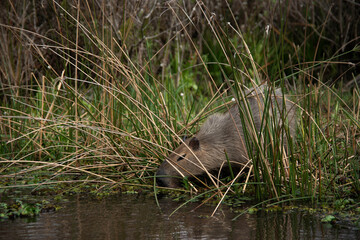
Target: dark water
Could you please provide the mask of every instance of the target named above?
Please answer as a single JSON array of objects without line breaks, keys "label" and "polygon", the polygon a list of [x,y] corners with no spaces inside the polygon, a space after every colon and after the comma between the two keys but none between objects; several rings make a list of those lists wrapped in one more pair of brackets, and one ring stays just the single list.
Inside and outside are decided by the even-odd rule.
[{"label": "dark water", "polygon": [[25,219],[17,219],[13,221],[6,221],[0,222],[0,239],[34,239],[38,240],[51,239],[160,239],[265,239],[275,240],[280,239],[359,239],[360,232],[350,228],[335,228],[321,223],[319,219],[312,215],[300,211],[296,211],[284,214],[279,212],[271,213],[259,212],[255,214],[246,214],[234,221],[230,221],[235,215],[224,207],[217,212],[214,217],[209,217],[215,207],[203,206],[193,211],[199,205],[195,203],[186,206],[169,218],[169,214],[180,204],[166,199],[160,199],[161,211],[157,206],[154,199],[142,196],[123,195],[102,200],[93,200],[75,198],[57,212],[43,213],[32,222]]}]

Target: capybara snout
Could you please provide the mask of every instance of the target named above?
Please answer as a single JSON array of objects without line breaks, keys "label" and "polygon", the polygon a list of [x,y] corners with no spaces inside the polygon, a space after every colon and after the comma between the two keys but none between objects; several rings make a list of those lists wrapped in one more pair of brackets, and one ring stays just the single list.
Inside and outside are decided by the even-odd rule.
[{"label": "capybara snout", "polygon": [[160,168],[159,168],[156,173],[156,181],[157,185],[161,187],[165,187],[176,188],[180,186],[179,179],[174,176],[171,176],[167,175],[166,171],[164,167]]}]

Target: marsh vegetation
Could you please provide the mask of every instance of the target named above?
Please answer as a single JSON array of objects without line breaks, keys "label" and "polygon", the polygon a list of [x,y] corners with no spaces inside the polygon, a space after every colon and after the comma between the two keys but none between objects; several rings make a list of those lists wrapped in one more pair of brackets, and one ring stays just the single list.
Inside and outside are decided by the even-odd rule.
[{"label": "marsh vegetation", "polygon": [[[194,134],[209,115],[223,111],[234,101],[241,100],[246,88],[265,84],[274,89],[280,88],[296,105],[297,127],[295,135],[288,143],[289,151],[282,151],[279,133],[287,130],[264,127],[262,134],[249,130],[247,141],[250,162],[240,175],[231,174],[223,178],[213,175],[211,182],[186,182],[184,190],[176,190],[203,201],[234,202],[234,197],[250,196],[266,203],[277,203],[303,199],[318,203],[328,203],[335,208],[359,212],[360,176],[360,84],[359,61],[360,5],[353,1],[182,1],[19,1],[6,0],[1,3],[0,29],[1,33],[0,85],[0,186],[3,193],[14,187],[30,187],[36,192],[54,185],[56,195],[87,187],[96,192],[141,189],[155,192],[162,191],[155,183],[154,174],[161,163],[182,141],[183,136]],[[269,115],[264,114],[264,123],[269,122]]]}]

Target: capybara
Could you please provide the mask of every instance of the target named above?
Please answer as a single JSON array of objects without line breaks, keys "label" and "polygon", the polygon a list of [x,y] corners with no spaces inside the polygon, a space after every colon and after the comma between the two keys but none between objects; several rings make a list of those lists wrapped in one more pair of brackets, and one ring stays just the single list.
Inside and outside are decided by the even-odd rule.
[{"label": "capybara", "polygon": [[[208,117],[198,132],[192,137],[185,140],[179,147],[174,150],[160,166],[156,174],[157,184],[160,186],[176,188],[181,186],[181,178],[185,177],[202,175],[206,172],[219,170],[223,166],[227,166],[228,160],[232,165],[243,165],[249,161],[243,129],[246,127],[248,129],[256,129],[256,134],[259,133],[264,125],[262,116],[267,114],[266,121],[272,121],[271,126],[276,127],[279,129],[283,128],[284,118],[290,134],[284,134],[285,131],[281,131],[282,141],[285,147],[287,143],[286,136],[292,136],[295,128],[295,111],[294,106],[289,100],[285,98],[281,90],[271,91],[269,87],[262,86],[250,89],[245,92],[246,101],[242,100],[237,104],[235,104],[225,113],[216,113]],[[239,108],[244,116],[252,116],[252,121],[248,121],[243,116],[243,122],[240,118]],[[266,107],[264,105],[265,99],[271,99],[268,103]],[[249,135],[255,131],[248,130]],[[251,137],[247,139],[257,139]],[[265,112],[264,109],[270,109]],[[284,108],[284,100],[286,104]],[[244,121],[245,127],[243,125]]]}]

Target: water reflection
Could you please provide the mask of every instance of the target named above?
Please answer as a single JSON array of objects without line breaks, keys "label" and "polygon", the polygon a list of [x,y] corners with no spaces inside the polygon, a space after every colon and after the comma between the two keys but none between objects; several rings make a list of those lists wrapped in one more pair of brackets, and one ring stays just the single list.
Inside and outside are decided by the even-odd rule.
[{"label": "water reflection", "polygon": [[0,222],[0,239],[87,239],[186,239],[319,239],[358,239],[358,230],[329,228],[319,222],[317,218],[309,214],[296,211],[285,214],[279,212],[271,213],[260,212],[252,215],[246,214],[235,221],[230,221],[235,215],[224,208],[219,210],[214,217],[208,217],[215,207],[203,206],[193,211],[199,204],[191,204],[186,206],[169,218],[169,214],[180,204],[167,199],[160,199],[161,211],[157,206],[154,199],[142,196],[125,195],[102,200],[75,199],[69,203],[65,204],[64,208],[54,213],[43,213],[34,222],[23,219],[17,219],[13,221],[6,221]]}]

